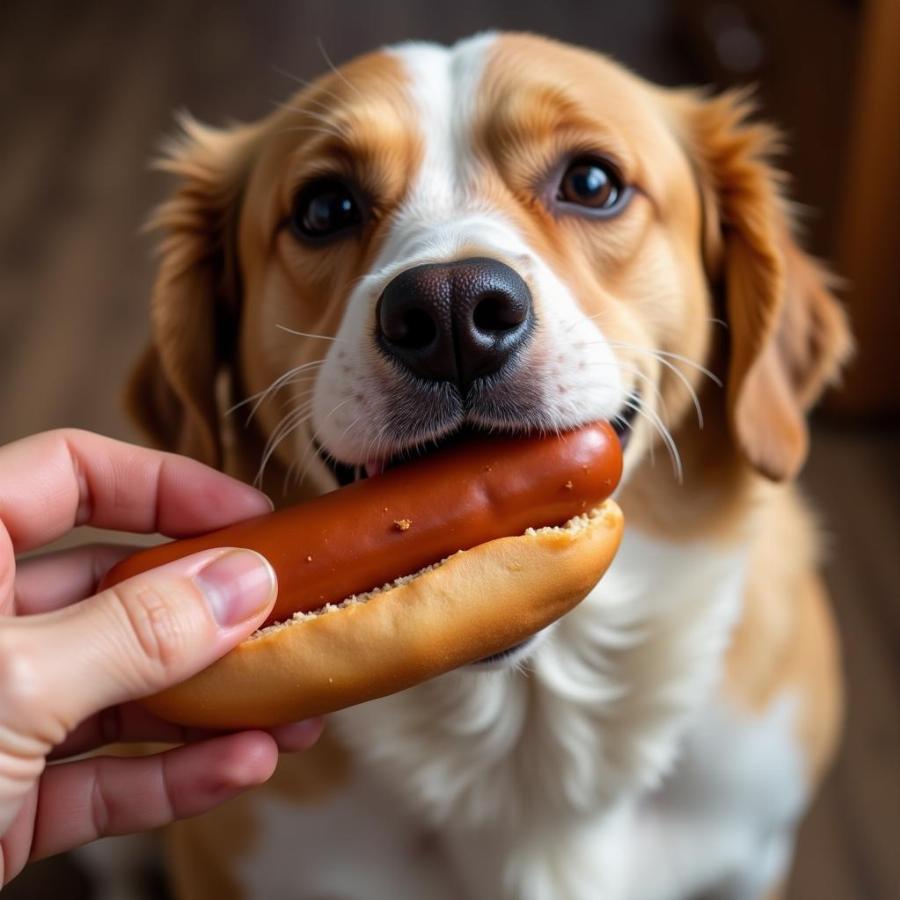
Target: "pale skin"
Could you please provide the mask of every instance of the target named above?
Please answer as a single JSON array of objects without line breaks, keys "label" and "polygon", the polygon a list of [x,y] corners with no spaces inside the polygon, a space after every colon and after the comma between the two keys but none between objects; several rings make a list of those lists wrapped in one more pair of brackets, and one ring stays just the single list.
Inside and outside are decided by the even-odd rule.
[{"label": "pale skin", "polygon": [[[210,809],[272,776],[279,751],[306,749],[319,737],[321,721],[302,722],[269,731],[215,733],[172,726],[144,711],[134,700],[180,681],[214,661],[259,626],[274,603],[277,590],[274,574],[262,556],[228,547],[200,553],[97,593],[102,575],[131,549],[120,545],[94,545],[16,561],[18,555],[35,550],[83,524],[138,533],[158,532],[175,538],[200,533],[270,510],[264,494],[194,461],[75,430],[59,430],[26,438],[0,448],[0,886],[10,881],[29,862],[105,836],[152,829]],[[156,741],[180,745],[152,756],[120,758],[100,754],[68,762],[69,758],[113,742]]]}]

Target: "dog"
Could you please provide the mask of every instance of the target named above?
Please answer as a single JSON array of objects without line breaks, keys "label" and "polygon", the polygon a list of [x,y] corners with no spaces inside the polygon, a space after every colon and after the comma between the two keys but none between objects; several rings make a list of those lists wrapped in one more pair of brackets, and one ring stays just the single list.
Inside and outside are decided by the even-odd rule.
[{"label": "dog", "polygon": [[843,714],[839,651],[818,567],[819,544],[814,519],[792,483],[807,453],[806,414],[849,356],[852,338],[826,272],[800,248],[783,176],[772,163],[782,144],[777,130],[756,120],[749,95],[657,88],[598,54],[531,35],[489,33],[446,47],[414,42],[374,52],[327,73],[260,122],[217,131],[186,118],[162,165],[179,183],[154,220],[165,234],[152,302],[152,341],[130,384],[130,406],[153,442],[262,485],[281,504],[333,489],[460,431],[549,432],[604,418],[615,424],[624,446],[624,475],[617,496],[628,524],[612,569],[582,604],[552,627],[504,656],[335,715],[316,749],[283,763],[271,784],[170,832],[171,865],[178,894],[186,898],[626,900],[748,899],[784,896],[795,830],[833,756]]}]

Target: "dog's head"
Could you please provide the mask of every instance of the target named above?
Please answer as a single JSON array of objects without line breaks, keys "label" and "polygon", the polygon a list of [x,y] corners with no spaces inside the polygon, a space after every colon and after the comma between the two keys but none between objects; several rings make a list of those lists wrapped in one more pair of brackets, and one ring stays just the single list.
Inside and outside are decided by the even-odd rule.
[{"label": "dog's head", "polygon": [[153,304],[153,342],[132,384],[132,409],[158,443],[252,478],[255,469],[301,478],[307,490],[326,490],[340,480],[376,473],[395,459],[464,428],[517,431],[558,430],[596,419],[613,420],[626,442],[626,478],[633,482],[654,451],[673,456],[672,486],[682,464],[697,478],[712,449],[742,468],[778,481],[795,475],[806,453],[805,413],[835,372],[849,345],[846,325],[821,269],[796,245],[780,176],[769,161],[779,142],[771,128],[748,121],[750,106],[742,96],[657,89],[596,54],[525,35],[485,35],[445,48],[413,43],[363,57],[317,81],[260,123],[221,132],[190,123],[164,163],[181,184],[155,220],[166,233]]}]

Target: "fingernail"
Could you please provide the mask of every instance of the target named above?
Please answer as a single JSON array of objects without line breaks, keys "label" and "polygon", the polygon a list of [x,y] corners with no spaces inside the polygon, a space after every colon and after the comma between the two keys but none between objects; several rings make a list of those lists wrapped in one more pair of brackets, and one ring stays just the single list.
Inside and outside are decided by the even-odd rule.
[{"label": "fingernail", "polygon": [[278,727],[271,731],[282,751],[295,751],[308,749],[315,744],[320,737],[324,727],[324,720],[322,716]]},{"label": "fingernail", "polygon": [[275,507],[274,501],[265,493],[260,490],[255,491],[265,502],[269,506],[270,511],[274,511]]},{"label": "fingernail", "polygon": [[245,549],[229,550],[216,558],[195,574],[194,580],[205,596],[216,620],[222,627],[230,627],[250,619],[269,606],[277,591],[277,583],[274,571],[269,563],[261,554]]}]

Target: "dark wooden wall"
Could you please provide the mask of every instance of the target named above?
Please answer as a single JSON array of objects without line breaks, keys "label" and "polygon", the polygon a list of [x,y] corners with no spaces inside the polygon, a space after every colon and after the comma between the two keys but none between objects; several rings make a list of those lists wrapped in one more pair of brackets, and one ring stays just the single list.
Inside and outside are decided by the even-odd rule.
[{"label": "dark wooden wall", "polygon": [[[450,4],[403,2],[189,2],[170,0],[153,2],[2,0],[0,14],[0,443],[58,425],[75,425],[126,438],[137,438],[120,412],[120,386],[146,335],[146,304],[153,273],[150,242],[139,232],[146,213],[163,196],[167,182],[146,168],[160,137],[171,129],[173,109],[186,108],[210,123],[259,116],[294,89],[290,75],[310,78],[326,67],[320,44],[336,62],[381,43],[416,37],[447,41],[490,26],[537,30],[605,50],[651,78],[670,84],[703,79],[703,62],[690,44],[673,40],[691,21],[673,22],[665,0],[631,0],[627,3],[458,0]],[[791,896],[805,900],[886,900],[900,896],[900,646],[900,504],[900,435],[896,429],[859,431],[820,426],[806,480],[832,537],[828,572],[845,640],[851,707],[849,726],[840,762],[803,831]],[[11,898],[86,896],[65,860],[37,866],[5,895]],[[779,66],[847,64],[817,55],[808,35],[797,35],[795,56]],[[852,22],[852,4],[829,0],[841,7],[842,21]],[[765,93],[778,96],[778,82],[764,83]]]}]

